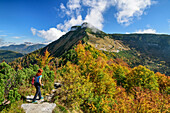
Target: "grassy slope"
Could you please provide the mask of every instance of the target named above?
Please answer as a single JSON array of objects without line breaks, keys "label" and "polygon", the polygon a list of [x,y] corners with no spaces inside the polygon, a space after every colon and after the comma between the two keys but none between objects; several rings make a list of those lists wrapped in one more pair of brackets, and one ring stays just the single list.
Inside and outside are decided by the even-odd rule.
[{"label": "grassy slope", "polygon": [[110,37],[117,40],[121,40],[125,45],[129,45],[129,46],[131,49],[131,51],[126,51],[116,54],[117,56],[126,59],[126,61],[131,62],[130,64],[135,64],[130,66],[134,67],[136,63],[138,65],[141,64],[146,66],[150,69],[155,71],[156,72],[158,71],[167,75],[170,75],[170,64],[169,66],[170,60],[170,51],[169,53],[170,47],[170,37],[169,35],[165,35],[147,34],[111,34]]}]

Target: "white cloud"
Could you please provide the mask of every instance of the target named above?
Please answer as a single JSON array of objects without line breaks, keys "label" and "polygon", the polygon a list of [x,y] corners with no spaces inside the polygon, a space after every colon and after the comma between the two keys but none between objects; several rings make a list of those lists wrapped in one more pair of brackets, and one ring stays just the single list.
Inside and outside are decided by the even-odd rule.
[{"label": "white cloud", "polygon": [[82,17],[80,14],[77,18],[72,17],[69,21],[65,21],[64,24],[59,24],[58,23],[57,28],[64,31],[65,32],[67,32],[70,28],[71,27],[75,25],[79,25],[83,22]]},{"label": "white cloud", "polygon": [[[69,2],[67,4],[67,9],[62,2],[60,5],[60,8],[62,12],[63,13],[64,13],[71,17],[72,18],[66,21],[64,21],[64,24],[59,24],[58,23],[57,28],[51,28],[48,30],[47,31],[43,30],[37,30],[33,28],[31,28],[31,30],[34,36],[36,33],[38,36],[43,38],[47,40],[48,41],[53,41],[58,39],[67,32],[68,32],[68,31],[72,26],[81,24],[83,23],[82,16],[80,15],[78,15],[80,11],[81,6],[80,4],[80,0],[69,0]],[[63,17],[64,14],[60,15]],[[78,16],[73,16],[76,15]]]},{"label": "white cloud", "polygon": [[34,36],[36,33],[36,29],[32,27],[31,30]]},{"label": "white cloud", "polygon": [[109,4],[108,3],[110,2],[103,0],[97,0],[99,1],[93,0],[94,1],[88,0],[83,0],[83,4],[90,7],[89,11],[86,16],[84,21],[90,23],[96,27],[101,30],[103,28],[103,24],[104,20],[103,15],[104,11],[108,8]]},{"label": "white cloud", "polygon": [[81,8],[80,1],[81,0],[69,0],[68,4],[67,2],[67,7],[72,10],[74,10],[80,8]]},{"label": "white cloud", "polygon": [[66,10],[66,9],[63,3],[62,4],[61,2],[60,7],[62,10]]},{"label": "white cloud", "polygon": [[[143,34],[160,34],[162,33],[157,33],[155,29],[147,29],[141,30],[142,29],[138,30],[134,32],[133,32],[131,33]],[[126,34],[131,34],[130,32],[126,32]]]},{"label": "white cloud", "polygon": [[64,36],[65,32],[61,32],[61,31],[55,28],[50,28],[49,30],[45,31],[46,30],[41,30],[37,31],[37,34],[38,36],[43,38],[47,40],[48,41],[53,41],[59,39],[63,34]]},{"label": "white cloud", "polygon": [[[155,1],[151,0],[80,0],[69,0],[66,7],[61,3],[60,7],[62,11],[64,11],[70,18],[70,19],[65,21],[64,24],[60,24],[57,26],[63,26],[68,26],[69,22],[74,19],[81,15],[81,8],[84,7],[82,6],[87,7],[87,15],[85,15],[85,18],[80,21],[85,22],[86,22],[90,23],[96,27],[100,29],[104,28],[103,27],[104,19],[103,15],[107,8],[112,7],[116,7],[117,11],[117,12],[115,15],[116,19],[117,17],[117,22],[123,25],[129,25],[133,21],[134,17],[139,17],[144,14],[145,9],[146,9],[151,6],[151,5],[156,3]],[[68,31],[68,28],[65,28],[63,27],[63,29],[60,27],[60,29],[64,30],[64,31]],[[76,22],[72,25],[75,25],[79,22]]]},{"label": "white cloud", "polygon": [[0,45],[3,45],[4,43],[4,39],[0,38]]},{"label": "white cloud", "polygon": [[116,15],[116,16],[118,23],[126,25],[129,25],[132,21],[134,17],[138,17],[142,15],[143,15],[145,9],[149,7],[154,3],[156,3],[151,1],[152,0],[117,0],[116,6],[118,11]]},{"label": "white cloud", "polygon": [[154,29],[147,29],[141,30],[141,29],[137,31],[134,33],[138,33],[142,34],[147,33],[156,34],[156,30]]},{"label": "white cloud", "polygon": [[[65,5],[62,3],[60,4],[60,8],[61,12],[60,16],[67,16],[67,20],[64,21],[64,23],[61,23],[57,25],[56,24],[57,28],[51,28],[48,30],[47,31],[43,30],[39,30],[39,31],[33,28],[31,28],[33,35],[37,34],[38,36],[46,39],[47,40],[55,40],[57,39],[64,34],[69,31],[70,27],[74,26],[75,25],[79,25],[83,23],[83,22],[87,22],[91,24],[101,30],[102,30],[104,21],[104,19],[103,15],[106,10],[111,7],[115,7],[116,11],[117,10],[116,14],[114,14],[117,19],[117,22],[123,25],[129,25],[133,21],[134,17],[139,17],[144,14],[145,9],[146,9],[156,2],[152,1],[154,0],[68,0],[68,1]],[[82,15],[82,11],[87,15]],[[145,30],[146,32],[148,31],[146,30]]]},{"label": "white cloud", "polygon": [[21,38],[25,38],[27,36],[14,36],[11,38],[20,39]]},{"label": "white cloud", "polygon": [[79,15],[80,13],[81,6],[80,3],[82,1],[78,0],[69,0],[66,5],[66,8],[63,3],[60,4],[60,8],[62,12],[60,14],[61,17],[65,16],[65,14],[72,17],[76,15]]},{"label": "white cloud", "polygon": [[15,36],[11,38],[19,39],[23,37]]},{"label": "white cloud", "polygon": [[154,29],[150,28],[148,29],[142,29],[144,30],[141,29],[137,30],[134,32],[126,32],[126,34],[132,34],[130,33],[135,34],[133,33],[138,34],[166,34],[168,33],[158,32]]},{"label": "white cloud", "polygon": [[61,12],[59,16],[62,17],[64,17],[67,13],[67,15],[71,15],[70,11],[67,10],[63,3],[61,3],[60,6]]},{"label": "white cloud", "polygon": [[[91,9],[90,13],[86,16],[85,21],[86,22],[90,23],[96,27],[97,28],[101,30],[103,27],[103,21],[104,21],[102,13],[96,9]],[[95,15],[97,16],[94,16]]]},{"label": "white cloud", "polygon": [[170,19],[168,19],[169,27],[170,30]]},{"label": "white cloud", "polygon": [[[66,7],[61,3],[60,7],[64,14],[65,13],[71,18],[68,20],[64,21],[64,24],[58,24],[57,27],[58,29],[63,30],[66,32],[68,31],[71,26],[78,25],[83,24],[81,23],[86,22],[90,23],[96,27],[100,29],[104,28],[103,27],[103,21],[104,23],[103,14],[105,10],[106,10],[109,5],[108,3],[111,3],[106,0],[81,0],[83,1],[77,0],[69,0],[68,4],[67,2],[67,7]],[[81,9],[81,5],[88,7],[87,14],[86,16],[85,14],[85,19],[83,19],[81,13],[80,15]]]},{"label": "white cloud", "polygon": [[7,35],[0,35],[0,37],[5,37],[9,35]]},{"label": "white cloud", "polygon": [[168,19],[168,23],[170,23],[170,19]]}]

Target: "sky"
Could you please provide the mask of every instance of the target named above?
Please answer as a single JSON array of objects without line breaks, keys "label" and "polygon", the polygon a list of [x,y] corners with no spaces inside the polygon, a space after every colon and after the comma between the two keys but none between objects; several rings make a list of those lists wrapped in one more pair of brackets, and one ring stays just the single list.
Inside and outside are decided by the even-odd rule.
[{"label": "sky", "polygon": [[80,25],[84,22],[88,22],[97,28],[107,33],[113,34],[114,33],[128,34],[131,33],[145,33],[166,34],[170,34],[170,0],[0,0],[0,46],[8,45],[13,44],[20,44],[25,42],[40,43],[48,43],[58,39],[70,30],[71,26]]}]

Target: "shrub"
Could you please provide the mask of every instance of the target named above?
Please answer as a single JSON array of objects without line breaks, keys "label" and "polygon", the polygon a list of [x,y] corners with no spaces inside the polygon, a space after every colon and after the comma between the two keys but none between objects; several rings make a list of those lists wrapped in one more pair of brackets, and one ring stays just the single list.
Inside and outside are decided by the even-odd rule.
[{"label": "shrub", "polygon": [[127,75],[126,84],[126,89],[129,91],[135,87],[138,87],[147,88],[151,90],[159,90],[158,86],[157,79],[153,71],[150,70],[143,66],[139,65],[138,67],[133,68],[131,72]]},{"label": "shrub", "polygon": [[163,93],[166,89],[166,93],[168,90],[169,85],[170,87],[170,77],[165,75],[166,74],[162,74],[158,72],[155,74],[155,75],[158,80],[159,88],[160,92]]},{"label": "shrub", "polygon": [[10,100],[11,104],[12,103],[16,101],[20,101],[18,100],[22,97],[21,96],[18,92],[17,90],[19,89],[15,88],[14,89],[9,91],[8,100]]}]

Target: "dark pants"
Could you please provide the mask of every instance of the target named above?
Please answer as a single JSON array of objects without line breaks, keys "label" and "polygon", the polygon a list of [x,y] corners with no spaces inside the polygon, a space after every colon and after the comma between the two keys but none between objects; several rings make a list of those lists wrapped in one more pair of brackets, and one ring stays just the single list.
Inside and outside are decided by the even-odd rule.
[{"label": "dark pants", "polygon": [[39,94],[39,99],[41,99],[41,95],[40,84],[36,83],[38,84],[35,84],[36,92],[35,96],[34,96],[33,100],[34,102]]}]

